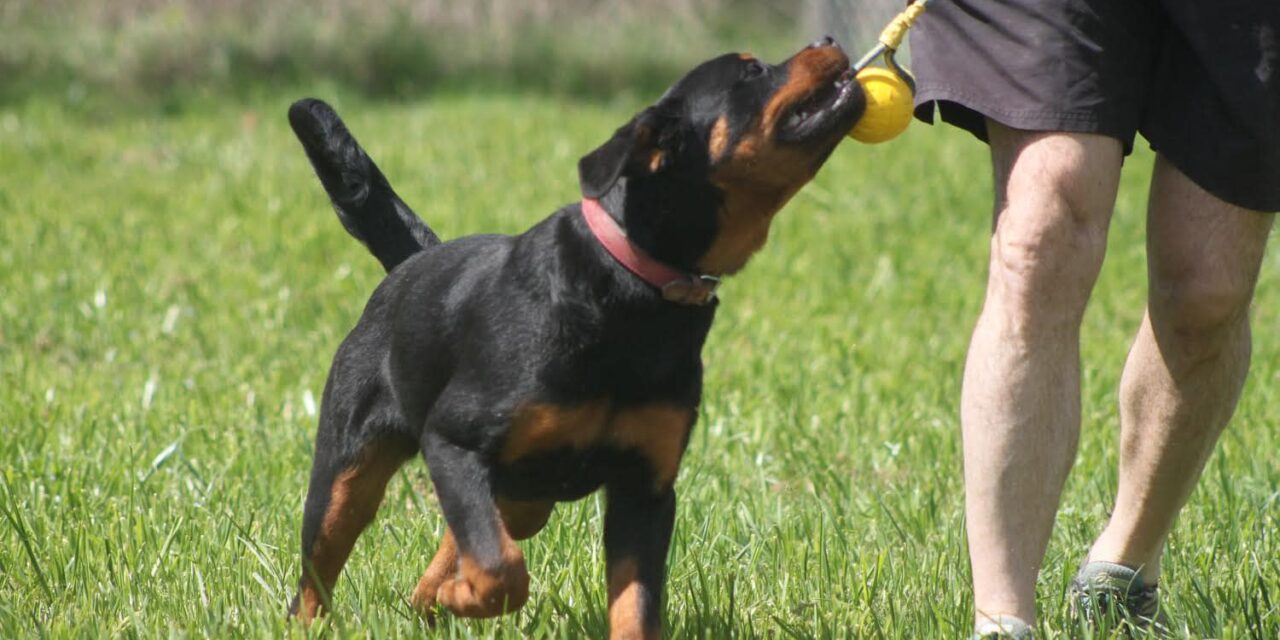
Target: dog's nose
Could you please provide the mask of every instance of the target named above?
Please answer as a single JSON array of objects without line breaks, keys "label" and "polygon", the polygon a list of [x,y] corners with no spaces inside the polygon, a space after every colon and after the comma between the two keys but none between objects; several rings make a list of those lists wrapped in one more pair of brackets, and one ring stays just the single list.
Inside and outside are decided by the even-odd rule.
[{"label": "dog's nose", "polygon": [[825,35],[810,44],[810,48],[817,48],[834,46],[838,46],[834,38],[829,35]]}]

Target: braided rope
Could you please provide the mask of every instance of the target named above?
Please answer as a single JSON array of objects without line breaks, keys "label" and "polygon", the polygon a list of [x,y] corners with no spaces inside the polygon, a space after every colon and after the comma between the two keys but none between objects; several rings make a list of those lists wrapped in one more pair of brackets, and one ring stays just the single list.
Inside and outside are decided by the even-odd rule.
[{"label": "braided rope", "polygon": [[918,17],[922,14],[930,0],[917,0],[896,16],[885,28],[879,36],[879,42],[884,45],[887,49],[894,50],[898,49],[910,28]]},{"label": "braided rope", "polygon": [[[905,38],[907,32],[917,19],[924,11],[931,0],[917,0],[894,18],[890,22],[881,32],[877,45],[860,59],[852,65],[854,72],[859,71],[867,66],[883,53],[887,53],[889,59]],[[897,66],[892,64],[890,60],[890,66]]]}]

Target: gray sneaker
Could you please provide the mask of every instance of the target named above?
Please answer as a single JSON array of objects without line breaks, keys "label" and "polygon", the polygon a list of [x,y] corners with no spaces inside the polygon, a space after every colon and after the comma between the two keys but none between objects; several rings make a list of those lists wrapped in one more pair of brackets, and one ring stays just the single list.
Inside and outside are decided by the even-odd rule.
[{"label": "gray sneaker", "polygon": [[985,621],[977,627],[971,640],[1034,640],[1034,632],[1025,622],[1015,616],[999,615]]},{"label": "gray sneaker", "polygon": [[1135,569],[1112,562],[1094,561],[1082,566],[1072,581],[1070,587],[1072,611],[1077,620],[1082,619],[1091,626],[1127,625],[1141,629],[1149,629],[1158,633],[1168,632],[1167,618],[1160,606],[1158,586],[1146,584]]}]

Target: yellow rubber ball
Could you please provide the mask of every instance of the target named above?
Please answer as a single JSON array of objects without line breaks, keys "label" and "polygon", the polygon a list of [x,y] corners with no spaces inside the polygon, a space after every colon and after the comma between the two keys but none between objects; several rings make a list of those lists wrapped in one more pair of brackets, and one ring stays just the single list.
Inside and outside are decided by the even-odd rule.
[{"label": "yellow rubber ball", "polygon": [[913,113],[913,96],[910,88],[905,81],[892,71],[881,67],[868,67],[859,72],[856,79],[862,87],[867,101],[866,110],[848,135],[861,142],[873,144],[887,141],[896,137],[906,129],[911,121]]}]

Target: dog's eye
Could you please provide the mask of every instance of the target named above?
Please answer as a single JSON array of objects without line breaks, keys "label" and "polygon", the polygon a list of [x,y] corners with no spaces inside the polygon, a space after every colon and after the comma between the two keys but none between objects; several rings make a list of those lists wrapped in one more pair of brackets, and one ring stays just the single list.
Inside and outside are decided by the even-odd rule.
[{"label": "dog's eye", "polygon": [[767,71],[766,66],[758,61],[751,60],[744,69],[743,74],[743,79],[753,79],[763,76]]}]

